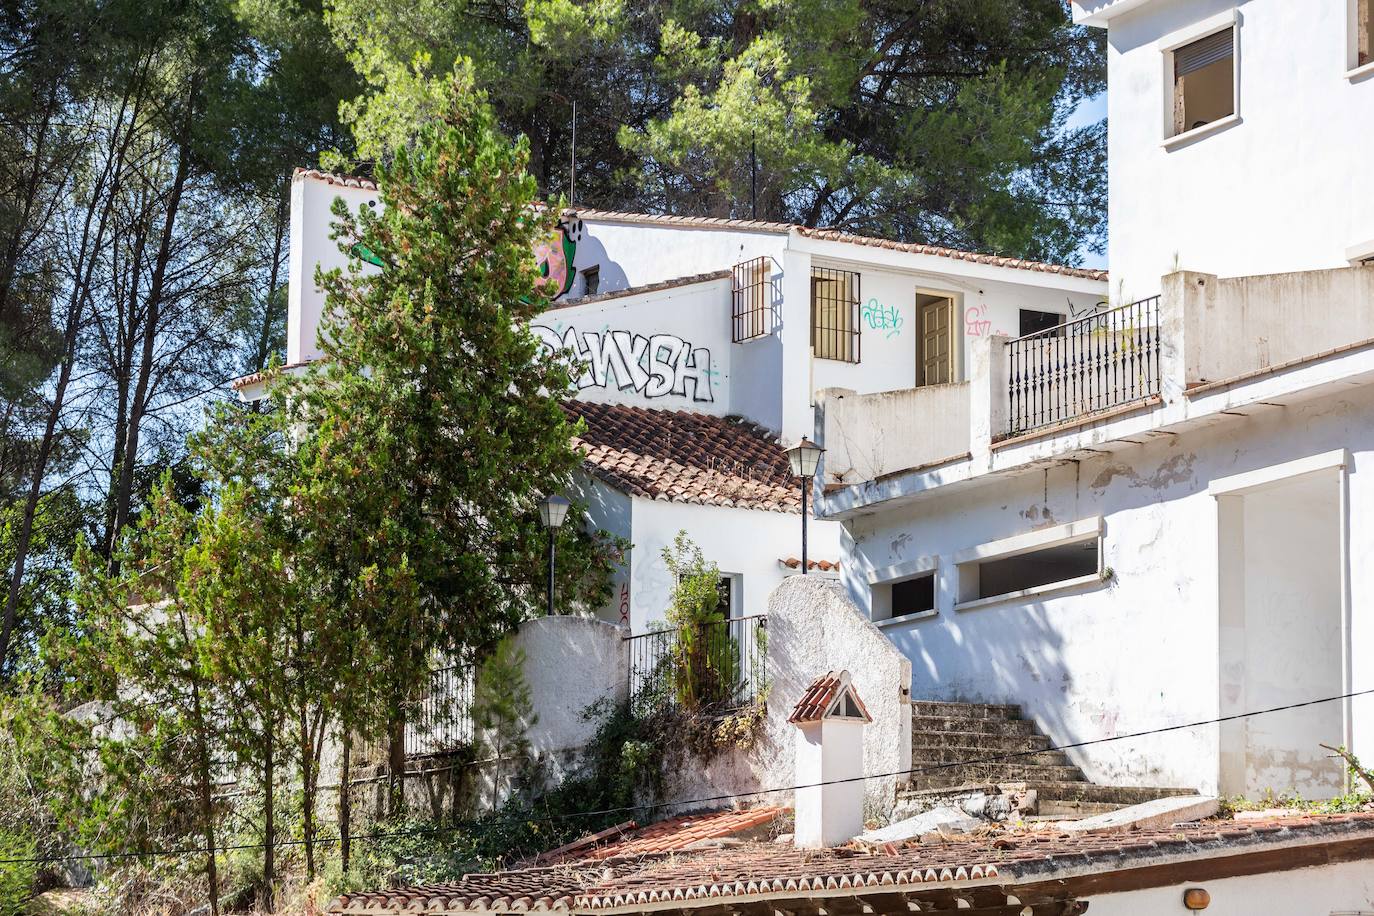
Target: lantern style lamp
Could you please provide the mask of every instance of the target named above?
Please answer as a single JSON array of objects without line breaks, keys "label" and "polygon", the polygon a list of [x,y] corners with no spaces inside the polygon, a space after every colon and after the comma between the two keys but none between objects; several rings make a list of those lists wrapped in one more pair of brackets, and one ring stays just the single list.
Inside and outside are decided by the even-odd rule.
[{"label": "lantern style lamp", "polygon": [[555,539],[557,530],[563,525],[570,508],[570,501],[561,495],[551,494],[542,501],[539,508],[541,522],[548,531],[548,567],[547,614],[552,617],[555,612],[554,605],[555,583]]},{"label": "lantern style lamp", "polygon": [[816,474],[821,457],[825,450],[803,437],[797,444],[785,451],[789,461],[793,475],[801,480],[802,547],[801,552],[801,571],[804,576],[808,571],[807,540],[807,527],[808,519],[807,496],[811,480]]}]

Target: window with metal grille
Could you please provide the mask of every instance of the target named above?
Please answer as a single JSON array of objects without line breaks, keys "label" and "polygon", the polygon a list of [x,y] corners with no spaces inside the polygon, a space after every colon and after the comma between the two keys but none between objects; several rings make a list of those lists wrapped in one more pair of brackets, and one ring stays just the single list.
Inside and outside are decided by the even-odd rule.
[{"label": "window with metal grille", "polygon": [[737,343],[765,336],[771,332],[772,283],[771,278],[771,259],[765,256],[740,263],[733,268],[732,329],[732,341]]},{"label": "window with metal grille", "polygon": [[1176,49],[1172,52],[1173,76],[1173,134],[1178,135],[1235,114],[1235,76],[1234,71],[1235,27],[1228,27]]},{"label": "window with metal grille", "polygon": [[811,329],[810,336],[814,357],[856,363],[860,362],[860,273],[824,267],[813,267],[811,278]]}]

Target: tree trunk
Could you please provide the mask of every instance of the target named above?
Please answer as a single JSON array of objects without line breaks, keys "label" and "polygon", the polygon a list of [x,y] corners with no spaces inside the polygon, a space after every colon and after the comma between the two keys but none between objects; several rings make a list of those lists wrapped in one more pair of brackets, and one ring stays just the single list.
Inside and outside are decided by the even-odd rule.
[{"label": "tree trunk", "polygon": [[275,748],[274,735],[271,726],[272,720],[269,716],[264,738],[265,742],[263,766],[264,828],[262,904],[265,913],[273,912],[275,905],[275,847],[276,843],[275,828],[274,794],[275,770]]},{"label": "tree trunk", "polygon": [[398,702],[388,729],[389,738],[388,773],[388,815],[394,819],[402,814],[404,804],[405,754],[405,705]]},{"label": "tree trunk", "polygon": [[350,867],[351,851],[351,768],[352,734],[350,729],[345,725],[343,729],[342,742],[342,760],[340,773],[338,818],[339,823],[341,872],[346,878]]},{"label": "tree trunk", "polygon": [[206,868],[211,916],[219,916],[219,893],[213,806],[211,771],[205,713],[203,708],[199,682],[193,674],[191,686],[194,708],[197,722],[198,780],[202,829],[206,851]]}]

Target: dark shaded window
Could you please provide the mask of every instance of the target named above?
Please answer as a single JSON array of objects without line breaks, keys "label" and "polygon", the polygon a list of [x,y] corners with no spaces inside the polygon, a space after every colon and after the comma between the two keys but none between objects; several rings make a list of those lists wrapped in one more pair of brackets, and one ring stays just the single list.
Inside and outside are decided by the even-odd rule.
[{"label": "dark shaded window", "polygon": [[932,610],[935,606],[935,578],[934,573],[920,577],[897,582],[891,585],[891,617],[897,617]]},{"label": "dark shaded window", "polygon": [[1002,559],[992,560],[976,564],[978,580],[977,598],[988,598],[1098,573],[1098,539],[1092,539],[1054,546]]},{"label": "dark shaded window", "polygon": [[1067,321],[1066,316],[1058,313],[1027,309],[1019,309],[1019,336],[1024,336],[1048,330],[1057,327]]},{"label": "dark shaded window", "polygon": [[584,269],[582,272],[584,277],[585,290],[584,295],[590,296],[597,294],[599,287],[599,267],[593,266]]},{"label": "dark shaded window", "polygon": [[860,327],[859,323],[860,275],[855,272],[814,266],[811,278],[811,325],[810,340],[815,357],[856,363],[860,361]]},{"label": "dark shaded window", "polygon": [[733,576],[721,576],[717,583],[717,611],[724,619],[732,617],[733,597]]}]

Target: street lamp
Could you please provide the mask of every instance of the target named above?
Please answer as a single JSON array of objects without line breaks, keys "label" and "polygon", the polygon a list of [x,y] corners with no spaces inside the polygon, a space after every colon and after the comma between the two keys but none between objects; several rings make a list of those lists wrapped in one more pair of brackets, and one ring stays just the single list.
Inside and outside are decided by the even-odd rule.
[{"label": "street lamp", "polygon": [[802,546],[801,557],[801,571],[803,575],[808,573],[807,542],[807,493],[811,479],[815,476],[820,459],[825,450],[803,437],[797,444],[785,451],[789,461],[793,475],[801,479]]},{"label": "street lamp", "polygon": [[555,534],[564,522],[570,507],[570,501],[561,495],[551,494],[542,501],[539,508],[541,522],[548,531],[548,568],[547,615],[554,616],[555,566]]}]

